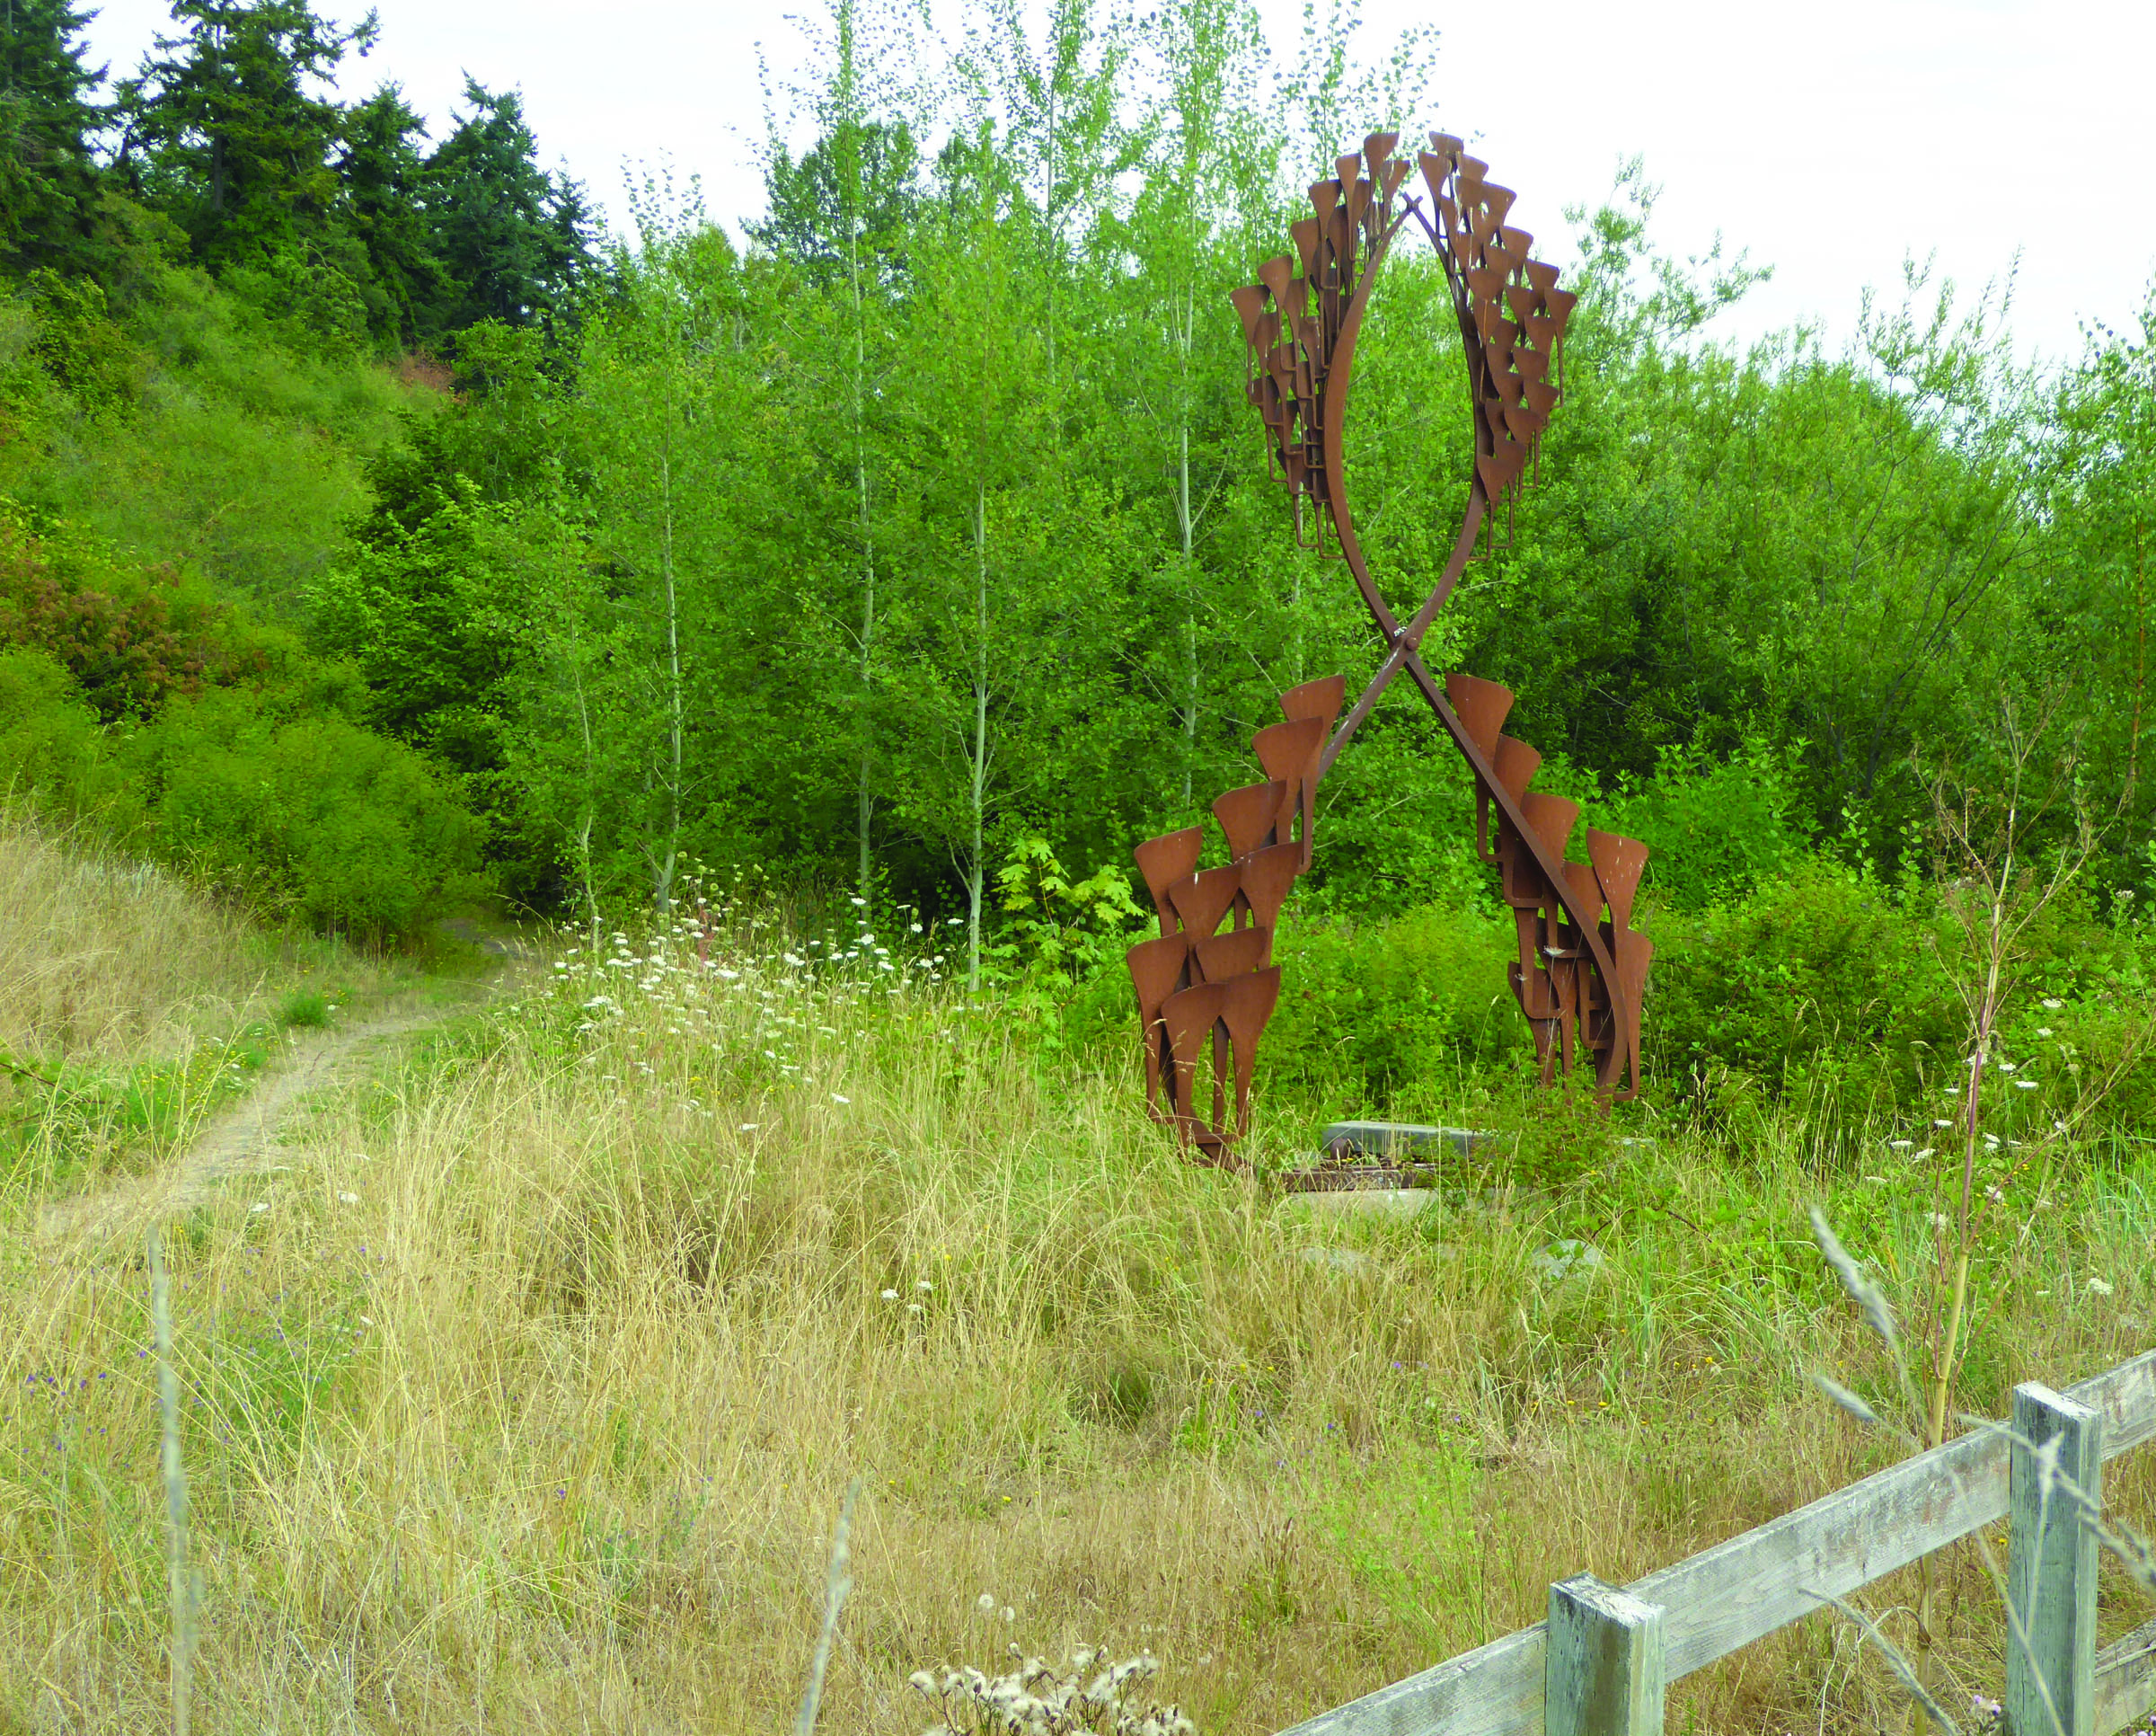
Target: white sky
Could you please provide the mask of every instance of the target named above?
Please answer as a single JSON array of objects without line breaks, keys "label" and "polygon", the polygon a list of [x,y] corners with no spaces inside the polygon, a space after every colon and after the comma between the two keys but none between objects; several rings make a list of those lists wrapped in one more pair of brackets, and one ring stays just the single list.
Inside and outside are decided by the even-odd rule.
[{"label": "white sky", "polygon": [[[2131,323],[2156,265],[2156,0],[2088,0],[2079,5],[2020,0],[1494,0],[1436,11],[1407,0],[1365,0],[1364,53],[1374,56],[1409,22],[1435,22],[1442,31],[1434,119],[1479,139],[1495,178],[1520,191],[1515,221],[1553,241],[1563,205],[1601,197],[1621,156],[1639,153],[1664,191],[1655,231],[1671,252],[1698,252],[1717,229],[1777,275],[1719,329],[1736,338],[1810,318],[1837,341],[1851,330],[1864,286],[1896,290],[1904,253],[1936,254],[1939,270],[1972,293],[2020,259],[2011,328],[2022,356],[2057,361],[2079,351],[2081,321]],[[730,225],[761,203],[753,151],[764,130],[758,52],[782,75],[798,63],[800,40],[779,5],[672,0],[378,0],[382,46],[347,72],[349,95],[393,77],[440,135],[467,69],[491,87],[519,86],[547,162],[564,162],[617,223],[625,217],[623,163],[671,161],[678,175],[701,174],[710,210]],[[106,0],[89,38],[117,74],[131,70],[167,16],[163,0]],[[1291,52],[1300,0],[1259,0],[1280,55]],[[349,18],[363,6],[329,0],[319,10]]]}]

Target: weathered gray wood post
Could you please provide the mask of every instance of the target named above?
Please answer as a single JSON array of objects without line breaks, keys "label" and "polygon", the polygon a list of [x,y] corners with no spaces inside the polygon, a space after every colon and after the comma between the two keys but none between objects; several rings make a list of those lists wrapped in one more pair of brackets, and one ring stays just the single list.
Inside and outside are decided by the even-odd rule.
[{"label": "weathered gray wood post", "polygon": [[2099,1498],[2102,1456],[2102,1413],[2034,1382],[2014,1389],[2011,1423],[2016,1435],[2010,1471],[2010,1548],[2008,1583],[2010,1603],[2028,1637],[2026,1647],[2009,1632],[2005,1717],[2011,1736],[2092,1736],[2097,1627],[2097,1544],[2072,1493],[2058,1484],[2071,1480],[2091,1501]]},{"label": "weathered gray wood post", "polygon": [[1646,1603],[1587,1574],[1551,1586],[1545,1668],[1544,1736],[1662,1736],[1665,1697],[1665,1629],[1663,1607]]}]

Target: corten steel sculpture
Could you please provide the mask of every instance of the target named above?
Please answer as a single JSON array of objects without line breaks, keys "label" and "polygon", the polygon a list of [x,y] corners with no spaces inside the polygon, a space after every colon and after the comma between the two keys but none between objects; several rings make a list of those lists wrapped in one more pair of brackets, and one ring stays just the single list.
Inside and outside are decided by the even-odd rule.
[{"label": "corten steel sculpture", "polygon": [[[1293,884],[1312,859],[1315,789],[1321,755],[1345,696],[1345,678],[1336,677],[1299,686],[1280,697],[1285,722],[1257,731],[1252,744],[1265,780],[1225,793],[1212,806],[1227,844],[1228,863],[1201,871],[1204,829],[1197,826],[1149,840],[1134,852],[1160,917],[1161,935],[1133,947],[1127,955],[1138,1001],[1149,1106],[1211,1162],[1234,1165],[1233,1144],[1246,1129],[1257,1042],[1277,1002],[1281,971],[1270,958],[1275,925]],[[1197,1072],[1210,1047],[1213,1076],[1211,1117],[1199,1113]]]},{"label": "corten steel sculpture", "polygon": [[[1267,261],[1257,283],[1232,294],[1252,364],[1246,388],[1268,432],[1268,452],[1294,501],[1298,544],[1332,548],[1346,564],[1389,649],[1383,665],[1347,715],[1318,748],[1295,784],[1302,820],[1301,866],[1308,866],[1315,786],[1395,676],[1406,671],[1457,745],[1478,786],[1477,853],[1499,871],[1503,899],[1515,913],[1519,958],[1507,969],[1512,989],[1532,1029],[1545,1082],[1590,1058],[1599,1095],[1625,1099],[1639,1087],[1641,1000],[1653,946],[1630,922],[1648,848],[1639,841],[1590,828],[1585,863],[1566,859],[1578,804],[1529,789],[1542,756],[1500,729],[1514,696],[1499,685],[1456,672],[1439,684],[1421,660],[1418,648],[1495,515],[1524,484],[1560,394],[1562,336],[1577,297],[1558,288],[1558,269],[1530,257],[1532,236],[1505,223],[1515,194],[1492,182],[1459,138],[1434,132],[1418,164],[1432,208],[1400,192],[1409,170],[1392,134],[1374,135],[1310,191],[1315,214],[1290,226],[1296,253]],[[1342,435],[1355,351],[1378,270],[1395,235],[1411,216],[1432,242],[1446,273],[1466,357],[1475,442],[1467,506],[1451,559],[1418,611],[1403,624],[1372,580],[1348,504]],[[1208,1155],[1224,1158],[1246,1121],[1250,1050],[1278,989],[1276,966],[1266,987],[1214,991],[1202,954],[1222,914],[1194,891],[1199,837],[1196,828],[1141,846],[1137,857],[1162,915],[1163,936],[1130,955],[1147,1049],[1149,1097],[1167,1094],[1171,1116]],[[1188,1078],[1209,1029],[1215,1032],[1216,1076],[1234,1048],[1235,1119],[1228,1121],[1217,1086],[1212,1122],[1197,1119]],[[1321,715],[1298,689],[1284,700],[1291,717]],[[1239,791],[1218,803],[1263,810],[1266,798]]]}]

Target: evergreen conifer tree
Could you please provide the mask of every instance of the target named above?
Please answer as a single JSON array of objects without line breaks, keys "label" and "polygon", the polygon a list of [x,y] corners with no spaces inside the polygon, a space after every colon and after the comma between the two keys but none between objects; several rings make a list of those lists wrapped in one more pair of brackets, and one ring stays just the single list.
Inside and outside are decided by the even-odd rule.
[{"label": "evergreen conifer tree", "polygon": [[0,262],[17,273],[41,268],[80,269],[93,250],[101,177],[90,144],[105,116],[92,96],[104,75],[85,66],[78,37],[91,15],[67,0],[0,0]]},{"label": "evergreen conifer tree", "polygon": [[451,279],[446,300],[437,309],[437,328],[451,332],[490,318],[511,325],[554,325],[569,310],[579,277],[590,263],[589,218],[579,185],[565,176],[552,176],[537,165],[537,142],[523,115],[521,97],[515,92],[492,93],[468,77],[464,98],[469,111],[428,164],[428,199],[436,250]]},{"label": "evergreen conifer tree", "polygon": [[340,199],[334,155],[342,136],[344,113],[323,91],[348,50],[368,51],[377,31],[373,13],[347,30],[315,16],[306,0],[173,0],[178,35],[160,38],[137,75],[119,85],[118,109],[128,123],[121,160],[149,203],[169,214],[190,237],[198,259],[212,267],[255,261],[317,238]]}]

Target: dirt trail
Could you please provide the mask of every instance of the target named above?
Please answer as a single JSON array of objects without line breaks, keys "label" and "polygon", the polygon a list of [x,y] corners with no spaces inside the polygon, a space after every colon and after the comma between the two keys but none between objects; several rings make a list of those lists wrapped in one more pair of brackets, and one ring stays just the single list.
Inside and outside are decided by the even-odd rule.
[{"label": "dirt trail", "polygon": [[274,1162],[283,1129],[308,1103],[369,1076],[387,1045],[487,1003],[521,980],[527,952],[517,942],[488,941],[485,948],[508,961],[494,977],[472,984],[472,996],[464,1005],[395,1005],[373,1017],[299,1038],[251,1091],[204,1126],[187,1147],[148,1175],[127,1178],[92,1195],[49,1207],[39,1215],[40,1237],[103,1239],[203,1204],[233,1176],[263,1172]]}]

